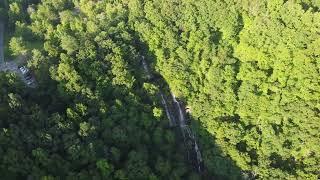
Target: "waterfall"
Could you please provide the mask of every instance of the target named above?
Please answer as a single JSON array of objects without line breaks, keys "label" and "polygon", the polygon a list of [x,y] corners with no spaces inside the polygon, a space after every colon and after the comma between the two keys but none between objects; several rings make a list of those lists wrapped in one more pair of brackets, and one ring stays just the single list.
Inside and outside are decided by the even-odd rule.
[{"label": "waterfall", "polygon": [[185,119],[182,109],[179,102],[177,100],[174,94],[172,94],[172,97],[174,102],[177,106],[179,113],[180,126],[185,126],[186,125],[185,121],[186,123]]},{"label": "waterfall", "polygon": [[151,75],[148,67],[146,61],[145,63],[145,59],[143,55],[142,58],[142,63],[143,67],[148,79],[151,79]]},{"label": "waterfall", "polygon": [[173,119],[169,111],[169,109],[166,101],[162,92],[160,91],[161,100],[163,105],[165,108],[166,114],[169,120],[170,126],[174,126],[175,124]]}]

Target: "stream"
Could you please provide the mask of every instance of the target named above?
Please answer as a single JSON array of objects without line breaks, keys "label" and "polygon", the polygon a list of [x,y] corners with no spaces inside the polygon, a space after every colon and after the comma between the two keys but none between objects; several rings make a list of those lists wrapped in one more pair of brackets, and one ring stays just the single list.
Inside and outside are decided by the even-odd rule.
[{"label": "stream", "polygon": [[[182,134],[186,150],[188,154],[188,159],[193,165],[196,168],[199,173],[203,172],[203,161],[199,146],[198,145],[195,136],[190,128],[187,124],[187,121],[185,115],[185,109],[182,108],[180,103],[172,92],[170,92],[171,94],[172,101],[174,105],[174,108],[169,109],[168,101],[170,101],[170,98],[165,96],[162,90],[160,89],[159,88],[160,99],[161,97],[161,102],[165,110],[167,118],[168,118],[170,127],[176,127],[177,125],[178,124]],[[142,65],[148,80],[152,81],[152,74],[151,74],[147,63],[144,56],[142,56]],[[179,116],[178,121],[175,120],[175,117],[174,113],[175,113]],[[192,147],[188,146],[189,143]]]}]

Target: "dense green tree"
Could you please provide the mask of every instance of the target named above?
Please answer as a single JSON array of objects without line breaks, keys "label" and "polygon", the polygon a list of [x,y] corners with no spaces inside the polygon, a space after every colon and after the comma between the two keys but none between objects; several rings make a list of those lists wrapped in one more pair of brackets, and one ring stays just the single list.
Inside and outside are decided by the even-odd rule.
[{"label": "dense green tree", "polygon": [[[319,157],[319,145],[316,144],[319,130],[319,71],[318,60],[319,34],[316,29],[319,29],[319,14],[316,3],[311,1],[235,1],[231,0],[223,1],[137,1],[129,2],[129,18],[131,25],[148,46],[155,56],[156,68],[166,80],[175,94],[185,99],[192,110],[192,115],[204,125],[209,133],[215,136],[215,141],[221,148],[242,170],[250,172],[249,176],[280,179],[289,178],[316,179],[319,166],[315,165]],[[228,163],[222,166],[223,159],[216,158],[211,152],[214,147],[205,145],[214,138],[203,141],[205,159],[205,163],[212,175],[227,176],[232,169]]]},{"label": "dense green tree", "polygon": [[25,43],[25,42],[22,37],[15,37],[11,38],[11,39],[9,43],[10,49],[11,50],[13,55],[17,56],[22,55],[26,55],[27,53],[27,49]]},{"label": "dense green tree", "polygon": [[[16,78],[12,80],[8,78],[0,79],[4,89],[0,95],[5,101],[0,103],[0,117],[6,117],[0,120],[0,128],[5,130],[0,132],[1,155],[0,162],[0,172],[5,179],[31,178],[40,179],[149,179],[170,178],[169,170],[178,167],[185,170],[176,174],[178,179],[189,175],[189,168],[184,162],[183,156],[175,155],[181,152],[175,148],[175,134],[171,133],[157,134],[162,142],[167,144],[157,144],[151,140],[155,129],[165,129],[168,123],[159,108],[161,104],[155,85],[150,86],[150,92],[145,93],[143,86],[145,80],[142,74],[134,72],[140,70],[139,57],[133,38],[133,34],[127,25],[127,10],[121,5],[108,2],[76,1],[63,0],[54,2],[49,0],[45,0],[40,3],[31,14],[31,25],[23,21],[16,23],[16,33],[25,37],[25,29],[31,29],[35,37],[43,39],[43,49],[34,49],[28,59],[28,67],[32,70],[37,82],[36,89],[21,87],[21,83]],[[21,38],[14,38],[10,44],[16,55],[20,55],[26,49]],[[153,159],[161,158],[164,165],[170,164],[170,168],[162,167],[159,171]],[[19,134],[23,134],[24,138],[20,138]],[[11,87],[18,87],[13,91]],[[11,83],[10,87],[6,86]]]},{"label": "dense green tree", "polygon": [[[313,0],[217,0],[213,1],[201,0],[124,0],[114,1],[100,0],[7,0],[0,2],[0,16],[7,21],[11,38],[9,46],[13,56],[27,55],[27,64],[37,81],[37,88],[25,87],[16,75],[8,73],[0,73],[0,173],[2,179],[319,179],[320,148],[319,144],[320,116],[320,61],[319,56],[320,48],[320,3]],[[173,129],[168,129],[168,121],[159,96],[160,92],[167,95],[166,82],[174,94],[188,107],[189,117],[193,119],[191,126],[195,130],[204,161],[205,171],[201,177],[186,163],[182,147],[182,140]],[[151,79],[144,73],[141,63],[141,54],[143,54],[153,75]],[[40,42],[41,46],[32,50],[34,41]],[[173,111],[172,104],[167,102]]]}]

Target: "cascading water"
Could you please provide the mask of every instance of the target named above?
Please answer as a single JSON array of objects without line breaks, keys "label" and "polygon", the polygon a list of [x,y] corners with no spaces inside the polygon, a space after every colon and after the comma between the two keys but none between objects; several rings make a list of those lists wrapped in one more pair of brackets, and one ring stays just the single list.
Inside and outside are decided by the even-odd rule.
[{"label": "cascading water", "polygon": [[185,119],[182,109],[179,102],[177,100],[174,94],[172,94],[172,97],[174,102],[177,106],[179,113],[179,121],[180,119],[179,125],[181,126],[185,126],[186,125],[185,121],[186,123]]},{"label": "cascading water", "polygon": [[[173,93],[171,93],[172,98],[177,110],[178,110],[179,120],[178,124],[179,124],[181,132],[182,132],[183,138],[185,144],[188,142],[192,142],[193,146],[193,147],[191,151],[195,152],[196,156],[196,165],[199,172],[202,172],[202,167],[203,161],[200,150],[197,143],[194,135],[189,127],[186,123],[186,117],[184,116],[184,112],[179,102]],[[159,88],[159,93],[161,98],[161,102],[166,112],[167,118],[169,119],[169,123],[171,127],[175,126],[177,124],[176,123],[175,119],[170,110],[168,104],[162,91]],[[148,80],[151,80],[152,76],[152,75],[149,70],[148,66],[145,60],[144,56],[142,56],[142,63],[145,73],[147,76]],[[189,159],[190,159],[190,149],[187,150],[187,151]]]},{"label": "cascading water", "polygon": [[142,64],[148,79],[151,79],[151,75],[148,67],[146,61],[145,63],[145,59],[143,55],[142,57]]},{"label": "cascading water", "polygon": [[160,94],[163,106],[165,107],[166,114],[169,120],[169,122],[171,127],[175,125],[175,121],[173,119],[171,115],[166,101],[162,92],[160,90]]}]

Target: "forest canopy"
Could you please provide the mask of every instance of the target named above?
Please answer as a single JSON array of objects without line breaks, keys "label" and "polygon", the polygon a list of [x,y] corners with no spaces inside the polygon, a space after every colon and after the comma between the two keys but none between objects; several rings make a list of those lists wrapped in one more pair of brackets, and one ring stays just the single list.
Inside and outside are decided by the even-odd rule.
[{"label": "forest canopy", "polygon": [[[3,179],[197,179],[320,179],[320,2],[314,0],[150,0],[6,0],[0,3],[0,19],[5,25],[5,47],[8,51],[5,61],[15,61],[23,59],[37,80],[37,88],[28,88],[15,73],[0,72],[0,173]],[[188,117],[198,140],[204,162],[205,172],[197,172],[185,157],[186,152],[178,132],[168,126],[169,122],[159,94],[164,83],[183,103],[188,110]],[[150,68],[162,80],[150,81],[146,80],[141,62],[141,56],[145,56]]]}]

